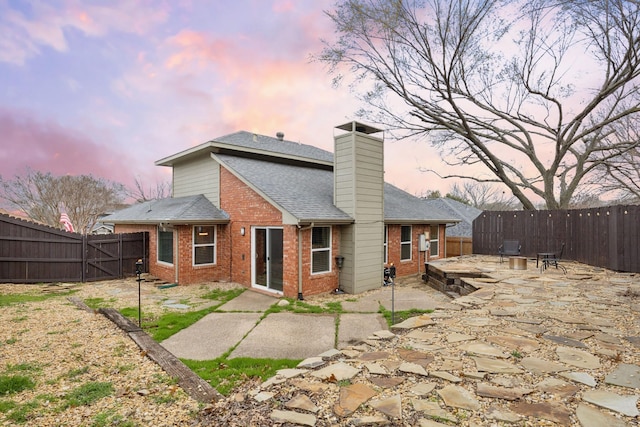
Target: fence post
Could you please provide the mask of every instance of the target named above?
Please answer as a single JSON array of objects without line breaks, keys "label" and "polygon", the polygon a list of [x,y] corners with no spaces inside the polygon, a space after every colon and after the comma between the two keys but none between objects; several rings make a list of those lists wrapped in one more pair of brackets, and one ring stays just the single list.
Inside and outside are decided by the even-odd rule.
[{"label": "fence post", "polygon": [[123,278],[124,274],[123,273],[123,243],[122,234],[118,234],[118,253],[119,263],[118,267],[119,271],[118,272],[118,276],[119,278]]},{"label": "fence post", "polygon": [[86,283],[86,271],[88,267],[87,264],[88,264],[87,249],[87,235],[82,234],[82,257],[81,268],[82,270],[81,275],[81,279],[82,283]]}]

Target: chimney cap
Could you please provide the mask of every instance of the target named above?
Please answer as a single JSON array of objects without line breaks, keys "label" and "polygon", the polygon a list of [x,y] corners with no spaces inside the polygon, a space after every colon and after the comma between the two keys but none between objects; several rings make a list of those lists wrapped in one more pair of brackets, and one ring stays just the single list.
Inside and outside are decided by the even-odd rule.
[{"label": "chimney cap", "polygon": [[277,136],[278,140],[283,141],[284,137],[284,133],[280,131],[276,133],[276,138]]},{"label": "chimney cap", "polygon": [[361,133],[370,134],[382,132],[382,130],[369,125],[354,121],[335,127],[344,131],[351,132],[356,131]]}]

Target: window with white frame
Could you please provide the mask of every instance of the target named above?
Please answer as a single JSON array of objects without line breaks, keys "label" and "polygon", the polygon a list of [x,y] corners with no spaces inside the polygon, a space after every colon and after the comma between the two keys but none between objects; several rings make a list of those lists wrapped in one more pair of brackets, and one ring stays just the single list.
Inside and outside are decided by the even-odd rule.
[{"label": "window with white frame", "polygon": [[157,251],[157,255],[158,261],[169,264],[173,264],[174,246],[173,227],[158,227]]},{"label": "window with white frame", "polygon": [[311,274],[323,273],[331,271],[331,227],[312,227],[311,261]]},{"label": "window with white frame", "polygon": [[216,242],[216,226],[193,226],[193,265],[200,265],[215,264],[216,258],[216,252],[215,248]]},{"label": "window with white frame", "polygon": [[388,226],[385,225],[384,228],[384,242],[383,246],[384,260],[384,264],[387,264],[388,260]]},{"label": "window with white frame", "polygon": [[412,226],[401,226],[401,237],[400,242],[401,256],[401,260],[411,260],[412,248],[411,234],[412,234]]},{"label": "window with white frame", "polygon": [[430,226],[430,256],[433,257],[437,257],[439,254],[439,226],[437,225],[434,225]]}]

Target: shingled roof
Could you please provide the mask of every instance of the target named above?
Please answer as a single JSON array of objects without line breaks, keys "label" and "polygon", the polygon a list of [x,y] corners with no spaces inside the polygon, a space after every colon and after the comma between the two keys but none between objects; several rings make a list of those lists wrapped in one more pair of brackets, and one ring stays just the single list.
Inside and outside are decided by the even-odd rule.
[{"label": "shingled roof", "polygon": [[385,183],[384,192],[384,216],[386,222],[395,223],[417,224],[426,223],[434,224],[439,223],[455,223],[460,221],[459,217],[450,213],[424,203],[424,199],[419,198],[408,193],[390,184]]},{"label": "shingled roof", "polygon": [[[325,170],[269,162],[265,160],[251,159],[227,155],[214,156],[229,170],[244,182],[280,208],[295,217],[299,223],[319,222],[323,221],[337,223],[354,222],[352,218],[333,204],[333,172]],[[451,223],[459,220],[436,209],[428,207],[422,200],[390,184],[384,183],[384,217],[386,222],[414,224],[425,223]]]},{"label": "shingled roof", "polygon": [[103,223],[124,224],[156,224],[164,222],[174,224],[187,224],[192,223],[205,224],[226,223],[230,220],[227,213],[217,208],[203,195],[160,199],[148,201],[134,205],[116,212],[101,219]]},{"label": "shingled roof", "polygon": [[329,152],[313,146],[243,131],[223,136],[156,161],[155,164],[161,166],[172,166],[178,162],[210,153],[215,154],[232,154],[236,156],[252,158],[269,158],[276,162],[285,162],[328,169],[333,169],[333,154]]},{"label": "shingled roof", "polygon": [[[338,224],[354,222],[352,217],[334,205],[333,154],[320,148],[275,137],[254,134],[246,131],[239,131],[212,140],[157,161],[156,165],[171,166],[191,158],[211,155],[224,167],[280,210],[289,223],[305,224],[322,222]],[[411,195],[390,184],[384,183],[384,220],[389,223],[417,224],[454,223],[459,221],[458,217],[427,204],[421,199]],[[188,223],[196,220],[190,211],[182,212],[179,216],[177,206],[164,202],[160,205],[154,205],[155,216],[145,211],[143,207],[118,212],[116,216],[109,216],[122,223],[131,221],[127,216],[134,214],[137,222],[156,222],[162,219],[174,223]],[[229,219],[227,214],[211,205],[201,208],[209,214],[202,217],[211,222],[225,222]],[[186,204],[192,199],[181,198],[172,200]]]},{"label": "shingled roof", "polygon": [[439,198],[435,199],[425,199],[424,201],[428,210],[438,210],[442,212],[446,212],[451,216],[460,218],[460,222],[453,226],[447,229],[447,235],[458,237],[472,237],[472,223],[475,218],[483,212],[481,210],[449,198]]},{"label": "shingled roof", "polygon": [[253,134],[245,131],[240,131],[217,138],[213,142],[220,142],[232,145],[236,147],[243,147],[255,150],[262,150],[277,154],[289,156],[296,156],[326,162],[333,162],[333,153],[324,150],[317,147],[262,135]]},{"label": "shingled roof", "polygon": [[228,155],[215,155],[219,162],[240,179],[278,207],[296,218],[299,223],[321,222],[342,223],[354,222],[352,218],[333,204],[333,172],[325,170],[278,163],[262,160],[239,157]]}]

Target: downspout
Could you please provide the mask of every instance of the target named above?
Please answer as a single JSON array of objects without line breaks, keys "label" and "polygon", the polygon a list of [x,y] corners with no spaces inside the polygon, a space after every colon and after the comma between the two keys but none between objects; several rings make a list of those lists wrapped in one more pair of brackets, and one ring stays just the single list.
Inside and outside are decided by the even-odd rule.
[{"label": "downspout", "polygon": [[[233,244],[233,238],[232,225],[231,220],[228,224],[227,230],[228,236],[228,244],[230,249],[229,252],[230,256],[229,257],[229,265],[228,276],[230,281],[233,282],[233,276],[232,278],[233,270],[233,250],[232,252]],[[217,227],[216,230],[217,232]]]},{"label": "downspout", "polygon": [[178,284],[179,282],[179,274],[180,262],[179,258],[180,250],[179,252],[180,244],[180,238],[179,231],[178,227],[174,227],[172,232],[174,236],[174,273],[175,283]]},{"label": "downspout", "polygon": [[313,228],[314,224],[313,221],[309,226],[305,227],[298,226],[298,300],[304,300],[302,292],[302,269],[303,271],[302,262],[302,236],[301,232]]}]

